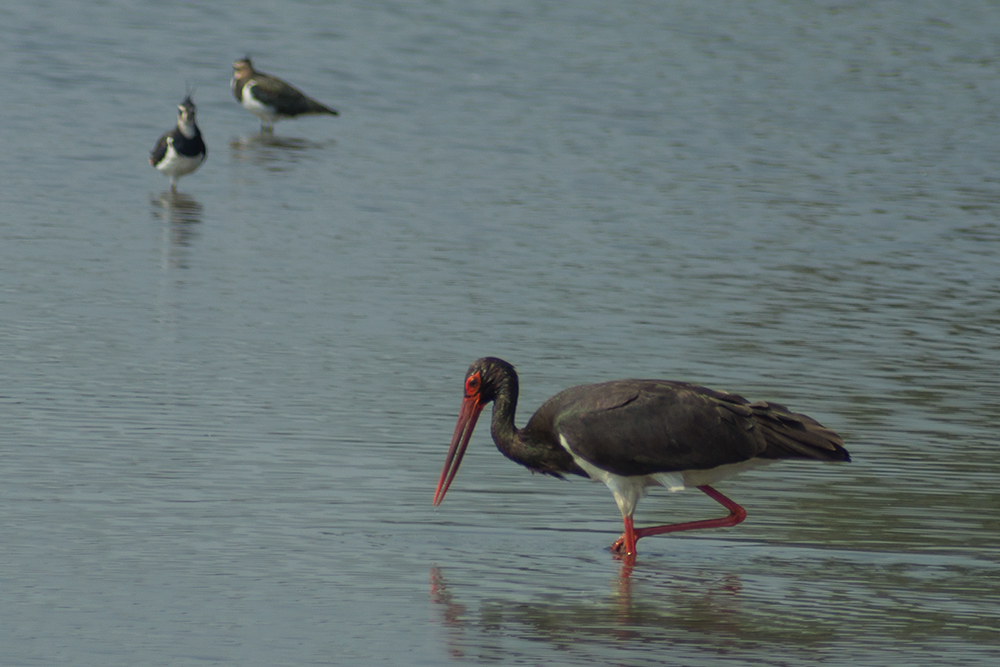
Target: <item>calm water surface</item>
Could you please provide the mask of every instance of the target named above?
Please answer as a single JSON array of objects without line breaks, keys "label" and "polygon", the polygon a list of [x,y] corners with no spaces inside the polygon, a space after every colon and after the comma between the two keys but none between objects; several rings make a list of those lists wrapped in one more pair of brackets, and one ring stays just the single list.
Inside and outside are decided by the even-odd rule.
[{"label": "calm water surface", "polygon": [[[998,448],[1000,341],[1000,9],[995,2],[719,3],[366,2],[60,3],[14,0],[0,9],[5,85],[0,162],[0,415],[0,640],[6,665],[666,664],[993,665],[1000,657],[1000,458]],[[430,503],[458,408],[464,368],[486,353],[506,357],[522,371],[521,424],[546,397],[572,384],[633,376],[684,379],[789,404],[843,433],[856,462],[840,466],[788,462],[722,484],[750,516],[738,529],[644,540],[635,568],[625,570],[605,549],[621,531],[619,512],[603,485],[534,477],[497,454],[482,426],[444,505]],[[272,139],[229,96],[230,62],[250,51],[260,69],[287,78],[343,115],[281,123]],[[191,85],[209,161],[173,195],[145,158]],[[639,524],[703,518],[718,511],[702,495],[658,492],[639,506]]]}]

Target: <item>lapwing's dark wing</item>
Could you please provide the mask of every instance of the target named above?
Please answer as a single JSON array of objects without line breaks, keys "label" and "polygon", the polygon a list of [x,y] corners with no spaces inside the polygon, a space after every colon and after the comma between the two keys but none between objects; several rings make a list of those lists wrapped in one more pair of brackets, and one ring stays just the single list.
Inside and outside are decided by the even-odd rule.
[{"label": "lapwing's dark wing", "polygon": [[285,116],[293,116],[314,113],[323,113],[335,115],[339,115],[338,112],[310,98],[294,87],[275,77],[257,72],[253,78],[255,85],[252,90],[254,97],[263,104],[272,107],[279,114]]},{"label": "lapwing's dark wing", "polygon": [[166,155],[168,147],[168,139],[171,135],[172,131],[165,133],[161,136],[151,152],[150,157],[150,164],[154,167],[162,161]]}]

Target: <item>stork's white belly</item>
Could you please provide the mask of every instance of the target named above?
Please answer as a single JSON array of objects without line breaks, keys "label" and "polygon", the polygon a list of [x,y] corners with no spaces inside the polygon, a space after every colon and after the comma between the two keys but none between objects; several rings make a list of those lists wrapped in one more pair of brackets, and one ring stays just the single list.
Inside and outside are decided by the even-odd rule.
[{"label": "stork's white belly", "polygon": [[687,488],[713,484],[743,472],[769,464],[774,460],[756,458],[741,462],[719,466],[709,469],[657,473],[649,475],[623,476],[602,469],[575,454],[570,448],[565,438],[560,434],[560,443],[573,458],[577,465],[585,471],[593,480],[605,483],[611,491],[624,518],[632,515],[638,502],[645,494],[646,488],[650,486],[661,486],[673,492],[681,491]]}]

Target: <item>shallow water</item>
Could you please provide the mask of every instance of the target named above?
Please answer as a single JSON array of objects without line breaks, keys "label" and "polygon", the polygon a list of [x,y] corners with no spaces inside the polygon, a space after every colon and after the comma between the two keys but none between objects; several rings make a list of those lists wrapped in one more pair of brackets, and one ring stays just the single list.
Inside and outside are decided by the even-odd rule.
[{"label": "shallow water", "polygon": [[[0,56],[7,87],[2,134],[0,388],[0,642],[9,665],[261,664],[848,664],[994,664],[1000,656],[1000,463],[996,454],[1000,312],[1000,152],[996,140],[1000,27],[990,3],[757,4],[647,3],[313,3],[217,2],[206,8],[125,2],[67,5],[14,1],[0,11],[10,46]],[[469,363],[486,354],[505,357],[521,370],[521,424],[544,399],[571,384],[634,376],[682,379],[785,403],[842,433],[855,460],[849,465],[782,463],[719,485],[750,513],[737,529],[644,539],[632,569],[612,559],[606,548],[622,530],[617,509],[603,485],[535,477],[497,454],[482,424],[444,505],[430,507]],[[258,65],[340,110],[342,116],[279,123],[273,139],[229,95],[230,62],[249,51]],[[176,194],[144,160],[191,84],[210,157]],[[658,491],[639,505],[639,525],[711,516],[719,510],[701,494]]]}]

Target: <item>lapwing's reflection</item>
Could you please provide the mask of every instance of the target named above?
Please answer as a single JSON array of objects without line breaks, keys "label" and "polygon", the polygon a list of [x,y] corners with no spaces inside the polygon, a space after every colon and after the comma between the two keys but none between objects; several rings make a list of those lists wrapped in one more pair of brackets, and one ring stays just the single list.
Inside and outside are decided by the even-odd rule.
[{"label": "lapwing's reflection", "polygon": [[311,153],[336,146],[335,140],[317,142],[301,138],[289,137],[265,133],[260,133],[232,139],[230,145],[232,159],[236,162],[247,162],[264,167],[273,171],[284,171],[308,158]]},{"label": "lapwing's reflection", "polygon": [[177,192],[167,191],[151,197],[152,212],[153,218],[165,221],[163,256],[165,263],[176,268],[186,268],[186,251],[198,235],[198,227],[202,220],[203,207],[199,202],[189,195]]}]

